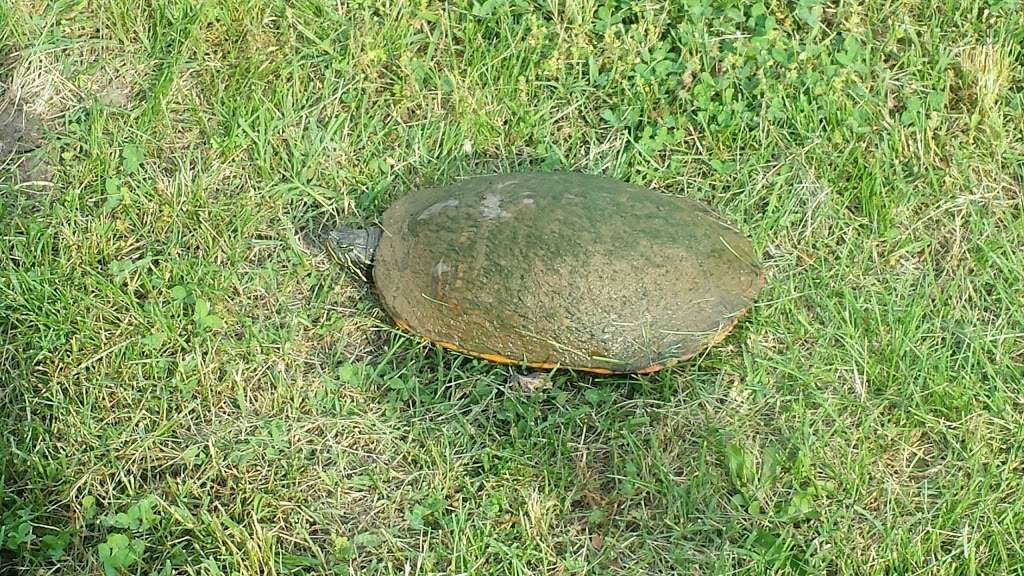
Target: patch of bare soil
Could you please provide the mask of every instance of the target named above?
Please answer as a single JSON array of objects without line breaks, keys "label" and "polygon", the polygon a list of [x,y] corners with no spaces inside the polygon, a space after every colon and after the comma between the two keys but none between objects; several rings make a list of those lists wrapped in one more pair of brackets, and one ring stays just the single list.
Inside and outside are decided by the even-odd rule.
[{"label": "patch of bare soil", "polygon": [[27,114],[21,102],[13,101],[9,98],[5,97],[0,100],[0,156],[6,157],[31,151],[40,147],[43,143],[41,126],[38,121]]},{"label": "patch of bare soil", "polygon": [[0,97],[0,178],[6,183],[12,184],[19,190],[26,192],[28,197],[36,197],[47,193],[51,187],[53,171],[44,147],[43,128],[40,121],[27,112],[22,102],[6,95]]}]

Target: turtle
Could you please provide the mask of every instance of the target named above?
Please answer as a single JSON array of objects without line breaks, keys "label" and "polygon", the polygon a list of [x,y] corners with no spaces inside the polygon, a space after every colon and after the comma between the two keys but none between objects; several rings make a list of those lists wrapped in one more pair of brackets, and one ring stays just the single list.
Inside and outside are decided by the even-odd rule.
[{"label": "turtle", "polygon": [[608,177],[571,172],[523,172],[470,177],[453,184],[416,190],[395,201],[372,227],[337,227],[320,237],[325,249],[368,273],[382,306],[400,329],[459,353],[498,363],[544,370],[563,368],[598,374],[651,373],[690,358],[724,338],[751,307],[766,281],[752,242],[700,200],[663,193]]}]

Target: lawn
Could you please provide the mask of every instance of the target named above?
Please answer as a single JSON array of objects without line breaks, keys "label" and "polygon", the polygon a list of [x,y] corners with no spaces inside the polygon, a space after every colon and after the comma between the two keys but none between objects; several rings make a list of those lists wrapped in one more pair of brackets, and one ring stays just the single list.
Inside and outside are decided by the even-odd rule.
[{"label": "lawn", "polygon": [[[1016,0],[761,1],[494,0],[450,3],[351,0],[89,1],[0,2],[0,83],[44,123],[53,184],[16,184],[6,158],[0,191],[0,573],[9,574],[971,574],[1024,573],[1024,9]],[[594,377],[558,370],[550,388],[528,391],[509,384],[509,369],[456,355],[398,331],[357,276],[298,240],[312,221],[372,221],[395,199],[424,186],[512,170],[568,170],[605,175],[706,201],[754,240],[769,281],[755,308],[721,344],[671,370],[644,377]]]}]

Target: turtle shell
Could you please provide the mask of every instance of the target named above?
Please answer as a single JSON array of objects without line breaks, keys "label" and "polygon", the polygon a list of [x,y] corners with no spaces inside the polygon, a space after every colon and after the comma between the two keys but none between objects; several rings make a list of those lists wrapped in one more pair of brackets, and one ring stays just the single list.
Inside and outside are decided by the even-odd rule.
[{"label": "turtle shell", "polygon": [[689,357],[722,338],[750,306],[765,281],[750,241],[697,200],[667,195],[607,178],[573,173],[524,173],[471,178],[447,187],[419,190],[397,201],[382,215],[384,232],[375,257],[373,276],[384,307],[400,327],[451,349],[493,361],[541,368],[566,367],[601,373],[651,372]]}]

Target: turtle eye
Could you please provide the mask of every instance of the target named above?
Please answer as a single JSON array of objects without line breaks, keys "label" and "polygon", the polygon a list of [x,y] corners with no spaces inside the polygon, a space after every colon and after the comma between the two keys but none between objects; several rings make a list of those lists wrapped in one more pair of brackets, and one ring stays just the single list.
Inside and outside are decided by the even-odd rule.
[{"label": "turtle eye", "polygon": [[332,242],[327,242],[324,247],[326,252],[331,259],[335,261],[340,261],[340,255],[337,249]]}]

